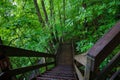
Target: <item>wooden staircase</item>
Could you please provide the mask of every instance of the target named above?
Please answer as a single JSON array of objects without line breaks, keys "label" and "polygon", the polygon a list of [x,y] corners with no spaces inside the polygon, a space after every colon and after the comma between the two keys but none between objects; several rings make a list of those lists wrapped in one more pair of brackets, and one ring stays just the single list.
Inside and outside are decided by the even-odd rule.
[{"label": "wooden staircase", "polygon": [[77,80],[76,73],[74,69],[73,62],[73,50],[72,52],[73,48],[72,50],[72,45],[67,43],[63,43],[65,44],[62,44],[60,48],[60,52],[58,53],[61,53],[56,55],[59,56],[57,60],[57,66],[53,69],[49,71],[46,72],[38,77],[37,78],[36,80]]},{"label": "wooden staircase", "polygon": [[[99,40],[96,43],[89,51],[83,54],[78,55],[74,55],[75,53],[74,48],[74,44],[62,43],[60,43],[59,47],[56,54],[51,54],[47,53],[39,52],[28,50],[18,48],[7,46],[1,44],[0,47],[0,68],[2,72],[0,74],[0,80],[17,80],[12,78],[15,76],[29,71],[40,69],[45,66],[46,70],[45,72],[40,74],[41,75],[33,76],[35,77],[31,79],[34,80],[107,80],[105,79],[114,80],[119,80],[120,78],[120,69],[119,69],[120,65],[120,52],[116,53],[113,57],[108,64],[106,64],[104,68],[101,71],[100,68],[99,68],[101,64],[115,49],[120,43],[120,22],[118,22],[114,27]],[[8,65],[10,64],[8,57],[40,57],[45,59],[45,62],[41,64],[34,65],[20,68],[16,69],[10,69]],[[110,74],[113,68],[118,68],[119,70],[111,73],[113,74]],[[49,64],[50,65],[54,65],[54,67],[50,69],[48,69]],[[48,58],[52,58],[54,60],[47,62],[47,61]],[[7,67],[6,65],[7,63]]]},{"label": "wooden staircase", "polygon": [[57,66],[53,69],[49,71],[46,72],[38,77],[37,78],[36,80],[77,80],[76,75],[76,74],[73,67],[69,65],[59,65]]}]

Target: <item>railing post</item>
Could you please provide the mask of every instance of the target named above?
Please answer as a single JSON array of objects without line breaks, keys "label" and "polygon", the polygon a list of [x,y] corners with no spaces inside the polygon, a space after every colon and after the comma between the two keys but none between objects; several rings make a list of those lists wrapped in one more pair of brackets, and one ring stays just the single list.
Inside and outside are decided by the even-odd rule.
[{"label": "railing post", "polygon": [[[1,48],[0,51],[0,73],[4,72],[9,71],[11,67],[10,64],[9,58],[5,55],[3,54],[5,53],[3,48]],[[15,80],[15,77],[9,77],[9,80]],[[1,39],[1,36],[0,38],[0,45],[4,44],[3,43]],[[8,78],[6,75],[6,80]]]},{"label": "railing post", "polygon": [[[2,45],[2,41],[0,36],[0,45]],[[0,74],[2,72],[1,65],[0,67]],[[1,53],[1,48],[0,50],[0,55]],[[1,60],[1,59],[0,58],[0,60]]]},{"label": "railing post", "polygon": [[[5,54],[4,56],[4,51],[1,47],[0,52],[0,67],[2,71],[2,72],[7,71],[8,71],[10,67],[10,63],[9,59]],[[2,45],[2,41],[0,36],[0,45]]]},{"label": "railing post", "polygon": [[[47,63],[47,58],[45,56],[45,63]],[[47,64],[45,67],[46,67],[46,72],[48,69]]]},{"label": "railing post", "polygon": [[84,80],[94,80],[92,79],[96,76],[99,69],[95,66],[95,59],[89,56],[89,55],[85,56],[87,57],[87,62],[86,63],[84,76]]},{"label": "railing post", "polygon": [[91,73],[91,69],[90,71],[91,67],[92,63],[91,65],[92,61],[87,55],[87,63],[85,68],[84,79],[85,80],[90,80],[91,75],[90,77]]},{"label": "railing post", "polygon": [[2,45],[2,41],[0,36],[0,45]]}]

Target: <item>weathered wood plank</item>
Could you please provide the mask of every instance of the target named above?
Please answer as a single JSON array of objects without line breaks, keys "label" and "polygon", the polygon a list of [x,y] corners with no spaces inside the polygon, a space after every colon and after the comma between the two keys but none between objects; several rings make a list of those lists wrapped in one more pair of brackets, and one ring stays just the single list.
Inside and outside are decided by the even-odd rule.
[{"label": "weathered wood plank", "polygon": [[118,71],[114,73],[110,79],[111,80],[118,80],[117,77],[120,76],[120,70],[118,70]]},{"label": "weathered wood plank", "polygon": [[24,67],[17,69],[10,70],[6,72],[2,73],[1,72],[0,79],[1,80],[9,80],[9,77],[13,76],[24,73],[30,71],[37,69],[41,67],[42,67],[56,63],[54,62],[49,62],[51,63],[46,63],[32,66]]},{"label": "weathered wood plank", "polygon": [[74,63],[75,70],[77,74],[77,76],[79,80],[83,80],[83,76],[81,72],[79,70],[75,64]]},{"label": "weathered wood plank", "polygon": [[86,66],[87,62],[87,59],[86,54],[78,54],[80,55],[75,55],[74,59],[81,64],[85,66]]},{"label": "weathered wood plank", "polygon": [[102,80],[105,76],[106,75],[114,68],[112,67],[116,67],[114,66],[120,62],[120,51],[118,54],[114,56],[112,60],[111,59],[110,63],[108,63],[105,67],[98,75],[97,79],[95,80]]},{"label": "weathered wood plank", "polygon": [[2,51],[6,56],[13,57],[55,57],[55,55],[46,53],[40,52],[29,50],[27,50],[19,48],[12,47],[3,45],[0,45],[0,50],[1,48],[0,52],[2,49]]},{"label": "weathered wood plank", "polygon": [[97,42],[93,47],[89,50],[87,55],[93,58],[94,60],[95,58],[95,62],[94,66],[97,66],[95,67],[99,66],[100,63],[112,52],[117,45],[119,45],[120,41],[120,22],[119,22],[107,33],[98,41]]},{"label": "weathered wood plank", "polygon": [[93,67],[92,64],[94,64],[94,60],[90,57],[87,55],[87,59],[85,69],[84,76],[84,80],[92,80],[93,75],[94,71],[91,71],[92,67]]}]

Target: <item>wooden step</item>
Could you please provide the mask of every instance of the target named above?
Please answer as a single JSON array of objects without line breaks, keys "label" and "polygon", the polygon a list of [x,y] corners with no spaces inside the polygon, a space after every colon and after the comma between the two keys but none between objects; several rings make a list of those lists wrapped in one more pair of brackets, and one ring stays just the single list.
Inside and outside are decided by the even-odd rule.
[{"label": "wooden step", "polygon": [[37,76],[37,80],[77,80],[76,77],[75,70],[74,72],[74,67],[73,67],[69,65],[68,66],[62,65],[58,65],[60,66],[57,66],[53,69],[50,71],[48,71],[38,77]]},{"label": "wooden step", "polygon": [[65,76],[61,76],[49,75],[42,75],[42,77],[52,78],[55,79],[53,78],[62,79],[70,79],[75,80],[75,79],[72,75],[72,77]]},{"label": "wooden step", "polygon": [[77,80],[75,79],[63,79],[53,78],[49,78],[41,77],[37,77],[37,79],[35,80]]},{"label": "wooden step", "polygon": [[54,79],[56,78],[51,78],[41,77],[37,77],[37,79],[35,80],[65,80],[63,79],[56,79],[58,78]]},{"label": "wooden step", "polygon": [[65,76],[72,77],[70,76],[74,77],[74,74],[67,74],[55,73],[45,73],[45,75],[49,75],[60,76]]}]

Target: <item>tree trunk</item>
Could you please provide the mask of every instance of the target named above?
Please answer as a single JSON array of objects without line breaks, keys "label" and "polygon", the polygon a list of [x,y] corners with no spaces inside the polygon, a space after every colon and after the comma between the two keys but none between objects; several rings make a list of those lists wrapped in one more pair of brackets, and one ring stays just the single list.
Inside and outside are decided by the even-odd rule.
[{"label": "tree trunk", "polygon": [[63,0],[63,16],[64,14],[63,20],[64,28],[65,26],[65,20],[66,19],[65,15],[66,17],[65,12],[65,0]]},{"label": "tree trunk", "polygon": [[[54,4],[53,5],[54,1],[55,0],[49,0],[50,6],[50,14],[51,22],[52,20],[50,27],[51,25],[51,29],[53,29],[53,27],[55,27],[55,17]],[[52,38],[52,42],[51,43],[53,42],[53,45],[57,45],[56,44],[58,40],[57,32],[55,28],[55,30],[56,31],[51,33]]]},{"label": "tree trunk", "polygon": [[58,15],[59,14],[60,25],[62,28],[62,19],[61,15],[60,6],[58,4],[58,13],[59,11]]},{"label": "tree trunk", "polygon": [[42,7],[44,12],[46,23],[48,23],[48,15],[46,9],[44,2],[44,0],[41,0]]},{"label": "tree trunk", "polygon": [[49,0],[50,6],[50,16],[52,20],[53,17],[53,0]]},{"label": "tree trunk", "polygon": [[38,17],[39,21],[42,25],[43,26],[45,26],[44,20],[43,19],[38,5],[37,0],[34,0],[34,3]]},{"label": "tree trunk", "polygon": [[54,7],[54,3],[53,5],[54,0],[49,0],[50,6],[50,15],[52,22],[51,26],[54,26],[55,20],[55,14]]}]

